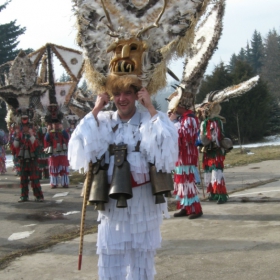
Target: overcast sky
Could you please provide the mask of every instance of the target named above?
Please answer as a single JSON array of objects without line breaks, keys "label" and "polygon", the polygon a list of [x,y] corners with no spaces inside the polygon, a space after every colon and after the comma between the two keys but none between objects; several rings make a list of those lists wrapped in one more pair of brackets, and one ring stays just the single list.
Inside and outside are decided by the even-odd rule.
[{"label": "overcast sky", "polygon": [[[19,26],[26,27],[26,33],[19,37],[20,42],[19,47],[24,49],[29,48],[37,49],[43,46],[47,43],[52,43],[71,48],[78,49],[75,43],[76,32],[75,27],[75,19],[71,12],[72,6],[71,0],[13,0],[0,14],[0,24],[6,23],[12,20],[16,19]],[[231,54],[239,52],[241,47],[245,47],[247,42],[251,40],[254,30],[259,31],[263,37],[268,33],[268,31],[274,28],[280,33],[280,18],[279,14],[280,8],[280,0],[226,0],[226,7],[223,33],[218,45],[218,49],[209,63],[207,73],[211,73],[214,67],[222,61],[228,64]],[[182,60],[171,65],[172,70],[176,73],[179,78],[182,76]],[[0,0],[0,4],[6,3],[6,0]]]}]

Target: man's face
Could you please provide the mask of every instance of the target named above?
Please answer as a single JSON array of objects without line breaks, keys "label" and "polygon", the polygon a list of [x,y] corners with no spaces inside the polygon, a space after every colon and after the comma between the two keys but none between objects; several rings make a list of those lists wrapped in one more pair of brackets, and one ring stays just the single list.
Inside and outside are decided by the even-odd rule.
[{"label": "man's face", "polygon": [[118,110],[118,114],[120,118],[120,119],[129,120],[134,114],[136,110],[135,101],[138,99],[137,94],[133,88],[131,86],[128,90],[119,92],[113,94],[113,99],[116,106]]},{"label": "man's face", "polygon": [[181,116],[182,115],[187,111],[185,108],[178,106],[176,109],[176,113]]},{"label": "man's face", "polygon": [[53,123],[53,128],[54,130],[58,130],[60,125],[59,123]]},{"label": "man's face", "polygon": [[23,125],[22,128],[23,133],[28,133],[29,132],[29,128],[28,125]]}]

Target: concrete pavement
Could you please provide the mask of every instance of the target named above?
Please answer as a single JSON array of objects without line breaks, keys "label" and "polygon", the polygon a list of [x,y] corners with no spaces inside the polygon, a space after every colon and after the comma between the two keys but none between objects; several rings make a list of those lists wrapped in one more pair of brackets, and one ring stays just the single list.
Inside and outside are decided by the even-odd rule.
[{"label": "concrete pavement", "polygon": [[[227,204],[218,205],[214,202],[202,201],[204,215],[200,219],[190,220],[186,218],[171,218],[164,221],[162,228],[162,247],[158,252],[156,258],[156,280],[195,279],[199,280],[234,279],[243,280],[252,279],[280,279],[279,257],[280,253],[280,167],[280,160],[251,164],[247,166],[226,169],[225,173],[227,188],[231,194]],[[85,235],[82,271],[77,270],[79,238],[60,243],[47,249],[39,251],[31,255],[19,257],[13,261],[4,269],[0,271],[0,279],[10,280],[15,279],[45,280],[54,279],[58,280],[63,279],[97,279],[97,257],[95,253],[96,234]],[[0,230],[1,241],[8,240],[7,227],[16,221],[8,219],[5,231]],[[67,200],[78,199],[79,188],[74,186],[68,190],[73,193]],[[27,247],[33,235],[21,240]],[[16,222],[18,226],[23,226],[28,223],[22,219]],[[78,221],[75,219],[67,222],[78,227]],[[1,203],[3,203],[2,196],[4,188],[0,188],[1,192]],[[60,207],[65,207],[63,202]],[[41,232],[46,228],[42,227]],[[64,226],[62,222],[59,226]]]}]

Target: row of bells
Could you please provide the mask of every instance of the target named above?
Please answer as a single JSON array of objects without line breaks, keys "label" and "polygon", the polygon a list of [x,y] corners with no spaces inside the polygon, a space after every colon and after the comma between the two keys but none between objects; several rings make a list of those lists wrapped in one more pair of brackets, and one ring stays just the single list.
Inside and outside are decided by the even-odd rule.
[{"label": "row of bells", "polygon": [[[97,210],[105,210],[105,203],[107,203],[109,197],[116,200],[116,208],[123,208],[127,207],[127,200],[133,197],[132,189],[131,176],[129,163],[125,160],[121,166],[115,166],[114,169],[112,181],[110,187],[108,184],[107,175],[107,171],[100,169],[98,173],[94,174],[90,190],[88,201],[88,205],[94,205]],[[150,174],[152,189],[152,193],[155,197],[155,203],[157,204],[166,202],[164,197],[171,197],[171,191],[173,191],[173,180],[171,174],[161,172],[157,172],[155,165],[150,165]]]},{"label": "row of bells", "polygon": [[64,142],[62,145],[59,143],[57,143],[57,147],[55,148],[54,148],[51,146],[49,146],[49,147],[45,149],[46,154],[50,154],[59,153],[65,151],[67,151],[67,146]]},{"label": "row of bells", "polygon": [[35,156],[36,155],[32,152],[30,152],[28,148],[26,149],[25,150],[22,146],[22,148],[20,148],[20,150],[18,154],[18,159],[21,159],[26,161],[27,163],[30,160],[34,160]]}]

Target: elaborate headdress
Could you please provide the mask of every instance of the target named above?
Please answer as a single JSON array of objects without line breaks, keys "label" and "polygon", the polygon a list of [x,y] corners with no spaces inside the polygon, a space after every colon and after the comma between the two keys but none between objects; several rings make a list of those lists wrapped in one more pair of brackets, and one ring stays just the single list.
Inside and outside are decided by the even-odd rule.
[{"label": "elaborate headdress", "polygon": [[180,84],[175,87],[175,92],[170,95],[167,99],[169,102],[168,111],[173,111],[179,106],[188,109],[194,109],[195,97],[199,89],[200,85],[202,79],[208,64],[216,48],[222,32],[222,20],[224,15],[225,5],[225,0],[220,0],[211,8],[210,12],[206,15],[205,20],[201,22],[196,30],[195,35],[187,51],[182,78]]},{"label": "elaborate headdress", "polygon": [[255,86],[256,86],[259,80],[259,76],[258,75],[254,77],[237,85],[234,85],[226,88],[222,90],[210,92],[205,98],[201,104],[197,104],[196,107],[196,111],[198,115],[201,120],[211,117],[218,116],[223,119],[223,117],[219,116],[221,109],[220,103],[236,97],[238,97],[247,92]]},{"label": "elaborate headdress", "polygon": [[45,122],[49,124],[52,123],[60,123],[62,121],[63,117],[63,113],[61,112],[59,107],[58,104],[51,104],[46,108],[48,109],[47,113],[45,117]]},{"label": "elaborate headdress", "polygon": [[34,106],[36,102],[49,88],[47,85],[41,85],[37,83],[37,75],[36,70],[32,62],[26,54],[22,50],[11,64],[7,78],[4,86],[0,87],[0,95],[3,99],[8,105],[8,111],[6,119],[10,123],[16,122],[19,124],[23,124],[27,123],[32,122]]},{"label": "elaborate headdress", "polygon": [[95,93],[106,90],[111,94],[117,88],[124,88],[130,85],[137,87],[145,86],[151,94],[155,93],[166,85],[167,63],[175,56],[180,57],[186,54],[188,45],[192,38],[197,23],[210,1],[206,0],[163,0],[145,1],[134,0],[130,1],[120,0],[98,0],[94,1],[80,0],[73,0],[79,30],[77,39],[78,43],[85,51],[86,58],[85,69],[86,79]]}]

